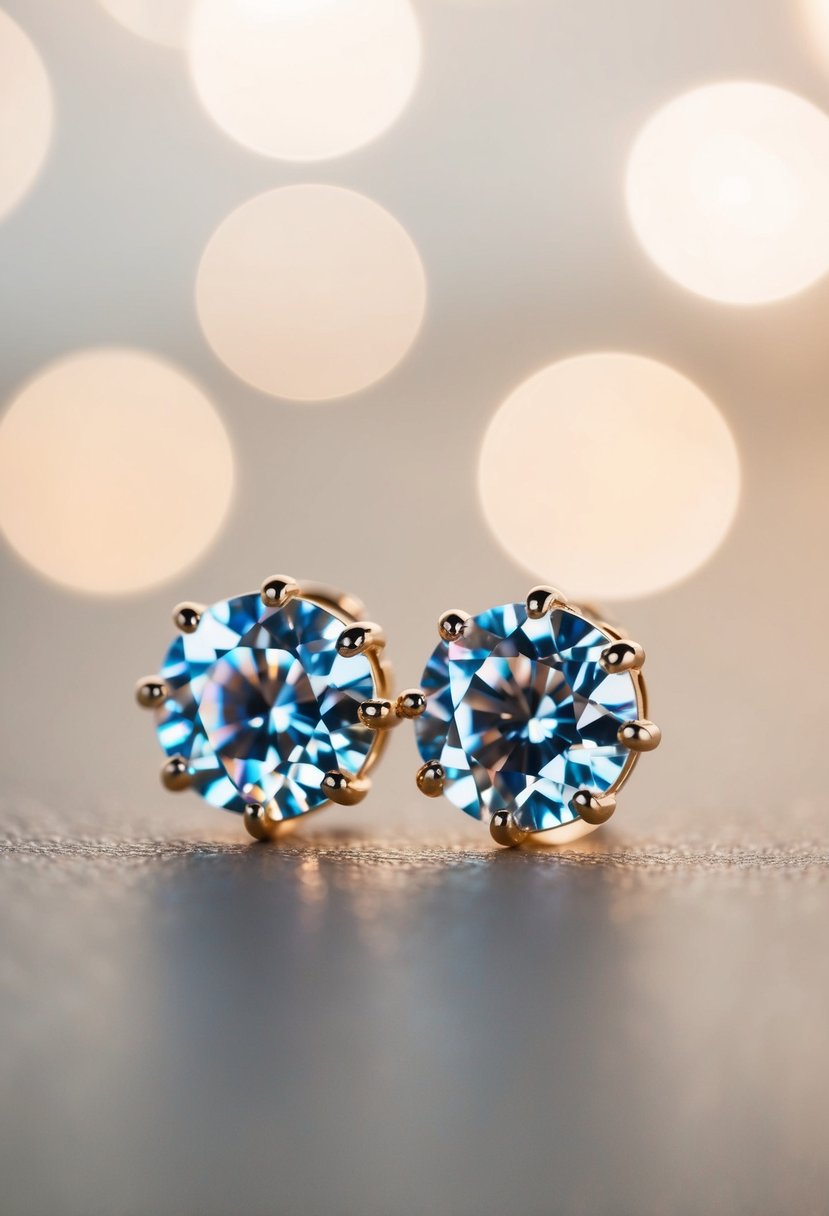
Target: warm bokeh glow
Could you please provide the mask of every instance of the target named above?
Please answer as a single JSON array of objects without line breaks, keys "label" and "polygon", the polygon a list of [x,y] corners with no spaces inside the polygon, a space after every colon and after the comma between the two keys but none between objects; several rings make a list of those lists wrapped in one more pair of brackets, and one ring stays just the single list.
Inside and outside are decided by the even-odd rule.
[{"label": "warm bokeh glow", "polygon": [[0,220],[9,213],[27,193],[42,166],[50,143],[53,115],[50,83],[44,66],[30,39],[6,13],[0,10]]},{"label": "warm bokeh glow", "polygon": [[802,6],[806,31],[811,43],[826,65],[829,66],[829,0],[802,0]]},{"label": "warm bokeh glow", "polygon": [[322,185],[301,185],[270,191],[246,202],[224,220],[212,237],[202,257],[197,280],[197,307],[205,335],[219,357],[241,378],[270,394],[299,400],[323,400],[354,393],[380,378],[400,361],[416,337],[425,309],[425,278],[418,252],[404,228],[382,207],[358,193]]},{"label": "warm bokeh glow", "polygon": [[626,187],[628,208],[633,227],[646,252],[662,270],[686,288],[710,298],[736,304],[754,304],[785,297],[801,290],[829,270],[829,118],[822,110],[790,92],[764,84],[735,82],[706,86],[680,96],[658,111],[640,132],[629,158]]},{"label": "warm bokeh glow", "polygon": [[193,563],[213,540],[226,515],[232,497],[233,465],[227,434],[211,403],[183,373],[149,354],[125,349],[99,349],[81,352],[49,366],[23,388],[0,422],[0,526],[18,554],[43,574],[79,590],[100,593],[130,593],[164,581]]},{"label": "warm bokeh glow", "polygon": [[339,156],[374,139],[397,119],[413,92],[420,66],[420,31],[409,0],[196,0],[189,40],[190,67],[197,92],[210,116],[232,138],[263,155],[303,161]]},{"label": "warm bokeh glow", "polygon": [[184,44],[193,0],[99,0],[105,9],[119,22],[132,33],[149,40],[168,46],[180,46]]},{"label": "warm bokeh glow", "polygon": [[626,599],[661,590],[690,575],[714,553],[729,529],[738,504],[740,476],[738,455],[732,435],[718,410],[699,388],[671,368],[653,360],[621,353],[593,353],[552,364],[521,384],[498,409],[486,432],[479,460],[479,491],[486,520],[504,548],[534,575],[576,596]]}]

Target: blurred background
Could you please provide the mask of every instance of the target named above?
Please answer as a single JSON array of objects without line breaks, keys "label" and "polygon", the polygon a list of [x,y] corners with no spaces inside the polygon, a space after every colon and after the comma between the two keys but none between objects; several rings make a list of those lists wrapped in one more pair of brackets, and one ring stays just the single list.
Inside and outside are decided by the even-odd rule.
[{"label": "blurred background", "polygon": [[[824,315],[829,297],[829,59],[826,6],[770,3],[578,5],[512,0],[363,3],[201,4],[191,27],[186,3],[9,0],[0,25],[3,85],[0,517],[7,644],[3,649],[7,789],[49,804],[70,799],[106,831],[138,812],[223,830],[222,818],[183,798],[172,808],[159,787],[151,732],[133,714],[132,680],[157,667],[170,636],[169,608],[183,598],[208,602],[254,588],[275,569],[356,591],[387,630],[400,684],[417,683],[445,606],[475,610],[519,598],[539,578],[600,600],[648,647],[653,705],[667,743],[639,772],[625,812],[673,818],[727,805],[786,816],[816,807],[825,781],[802,757],[818,753],[826,683],[792,662],[821,631],[827,509]],[[451,816],[413,795],[414,741],[399,734],[362,821],[443,831]]]},{"label": "blurred background", "polygon": [[[818,808],[824,776],[802,758],[819,753],[826,682],[792,662],[822,630],[827,502],[824,326],[829,289],[829,14],[822,3],[564,4],[518,0],[334,3],[184,3],[9,0],[0,23],[3,86],[0,517],[7,642],[3,654],[7,789],[48,805],[70,798],[104,830],[121,830],[134,811],[223,831],[222,817],[184,798],[171,807],[158,783],[156,747],[130,701],[134,678],[157,668],[170,636],[170,607],[185,598],[208,602],[254,588],[276,570],[354,590],[386,629],[401,685],[418,682],[441,610],[516,601],[541,578],[601,601],[648,647],[652,703],[667,743],[638,774],[625,813],[683,818],[728,805],[787,816]],[[441,833],[453,817],[413,794],[414,742],[401,731],[360,821]]]},{"label": "blurred background", "polygon": [[[821,765],[829,684],[823,634],[829,497],[826,316],[829,309],[829,4],[824,0],[415,0],[0,0],[0,575],[2,579],[3,915],[8,931],[6,1208],[10,1213],[295,1212],[822,1212],[825,1201],[825,967],[826,781]],[[639,766],[612,824],[564,857],[495,856],[486,831],[445,802],[418,796],[413,731],[397,730],[364,805],[327,811],[282,852],[250,853],[239,819],[160,787],[161,752],[132,698],[135,679],[160,667],[178,600],[210,602],[251,590],[276,571],[353,591],[386,630],[399,688],[418,683],[443,610],[519,601],[538,580],[598,602],[647,648],[651,707],[665,743]],[[290,1049],[264,1064],[258,1050],[271,1040]],[[562,1054],[561,1025],[580,1030]]]}]

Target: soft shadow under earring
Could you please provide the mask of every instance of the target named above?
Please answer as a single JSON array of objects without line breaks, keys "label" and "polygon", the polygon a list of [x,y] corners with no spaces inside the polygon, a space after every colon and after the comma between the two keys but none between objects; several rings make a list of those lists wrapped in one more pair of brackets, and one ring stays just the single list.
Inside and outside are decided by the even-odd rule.
[{"label": "soft shadow under earring", "polygon": [[165,788],[174,791],[193,789],[214,806],[241,813],[248,832],[259,840],[275,839],[306,815],[333,803],[350,806],[362,801],[370,787],[369,775],[385,745],[386,734],[366,721],[367,706],[383,706],[392,682],[391,668],[382,656],[385,640],[380,626],[366,620],[365,608],[356,598],[327,587],[275,575],[257,591],[208,606],[180,603],[173,612],[179,634],[168,650],[158,675],[144,678],[135,686],[138,704],[155,711],[157,735],[167,758],[160,775]]}]

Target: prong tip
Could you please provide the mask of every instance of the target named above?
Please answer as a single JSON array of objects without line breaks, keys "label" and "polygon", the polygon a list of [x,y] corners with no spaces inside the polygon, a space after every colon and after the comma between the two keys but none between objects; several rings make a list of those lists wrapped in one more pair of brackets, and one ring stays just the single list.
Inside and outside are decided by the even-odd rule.
[{"label": "prong tip", "polygon": [[383,730],[397,725],[398,721],[394,706],[390,701],[381,699],[373,699],[360,703],[357,711],[359,721],[365,726],[375,730]]},{"label": "prong tip", "polygon": [[619,728],[617,734],[618,742],[633,752],[650,752],[659,746],[662,737],[660,728],[654,723],[644,719],[623,723]]},{"label": "prong tip", "polygon": [[326,773],[323,778],[320,787],[323,792],[331,801],[343,806],[353,806],[360,802],[366,795],[370,787],[370,783],[367,778],[352,777],[338,770],[333,770]]},{"label": "prong tip", "polygon": [[135,697],[138,704],[143,708],[155,708],[162,704],[167,695],[167,687],[164,681],[155,675],[138,681],[135,688]]},{"label": "prong tip", "polygon": [[197,628],[204,610],[202,606],[193,603],[185,602],[177,605],[174,610],[173,615],[174,624],[182,632],[189,634],[194,632]]},{"label": "prong tip", "polygon": [[438,631],[442,641],[449,642],[458,640],[463,634],[470,618],[468,613],[455,609],[444,612],[440,617],[438,623]]},{"label": "prong tip", "polygon": [[281,607],[292,598],[299,594],[299,587],[295,579],[284,575],[276,575],[263,582],[260,589],[260,598],[267,607]]},{"label": "prong tip", "polygon": [[607,674],[615,674],[632,670],[639,670],[643,667],[645,660],[645,653],[643,648],[639,643],[626,639],[619,639],[612,642],[603,648],[598,663]]},{"label": "prong tip", "polygon": [[540,619],[552,610],[555,605],[565,606],[566,598],[560,590],[547,584],[535,586],[528,594],[525,601],[528,616],[532,619]]},{"label": "prong tip", "polygon": [[588,824],[595,826],[605,823],[613,814],[616,808],[616,797],[612,794],[597,794],[587,789],[581,789],[576,792],[572,799],[572,809]]},{"label": "prong tip", "polygon": [[354,657],[370,649],[377,651],[381,650],[386,642],[382,629],[377,625],[371,622],[359,621],[345,628],[341,633],[337,641],[336,648],[339,655],[346,658]]},{"label": "prong tip", "polygon": [[396,711],[400,718],[412,719],[417,717],[425,711],[426,705],[426,695],[419,687],[405,690],[399,694],[396,703]]},{"label": "prong tip", "polygon": [[517,825],[512,814],[508,811],[503,810],[493,813],[489,826],[492,839],[502,847],[511,848],[519,846],[528,833]]},{"label": "prong tip", "polygon": [[186,760],[180,756],[173,756],[163,766],[161,772],[162,783],[167,790],[177,792],[187,789],[191,783],[191,777]]},{"label": "prong tip", "polygon": [[258,841],[266,841],[271,839],[271,833],[269,829],[266,811],[264,806],[258,803],[250,803],[244,813],[244,825],[249,834]]},{"label": "prong tip", "polygon": [[421,766],[416,775],[416,784],[421,793],[429,797],[438,797],[443,791],[446,775],[445,770],[439,762],[431,761]]}]

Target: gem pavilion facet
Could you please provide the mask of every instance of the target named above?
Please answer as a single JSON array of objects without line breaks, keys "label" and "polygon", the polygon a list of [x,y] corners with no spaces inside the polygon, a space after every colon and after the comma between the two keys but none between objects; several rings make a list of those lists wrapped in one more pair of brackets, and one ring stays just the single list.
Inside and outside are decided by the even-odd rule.
[{"label": "gem pavilion facet", "polygon": [[241,812],[250,801],[268,804],[272,820],[292,818],[314,809],[328,800],[320,785],[328,771],[358,774],[372,746],[374,734],[358,720],[358,705],[376,695],[374,672],[366,654],[343,658],[337,652],[336,643],[345,626],[341,619],[306,599],[294,598],[278,608],[265,606],[257,593],[220,602],[204,610],[195,631],[176,638],[169,650],[160,673],[168,694],[157,712],[157,732],[167,756],[180,756],[188,762],[193,788],[214,805]]},{"label": "gem pavilion facet", "polygon": [[436,762],[445,770],[444,793],[458,807],[478,819],[489,820],[497,811],[510,810],[517,827],[535,832],[551,829],[580,818],[571,801],[578,790],[607,791],[618,782],[633,761],[627,748],[616,739],[619,726],[640,716],[636,685],[631,672],[608,674],[600,663],[601,652],[614,639],[575,611],[555,608],[538,619],[529,617],[525,604],[507,604],[468,619],[460,637],[439,643],[428,662],[421,685],[427,696],[426,711],[416,721],[417,744],[425,762]]}]

